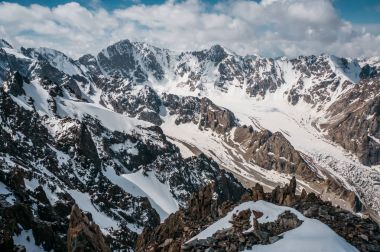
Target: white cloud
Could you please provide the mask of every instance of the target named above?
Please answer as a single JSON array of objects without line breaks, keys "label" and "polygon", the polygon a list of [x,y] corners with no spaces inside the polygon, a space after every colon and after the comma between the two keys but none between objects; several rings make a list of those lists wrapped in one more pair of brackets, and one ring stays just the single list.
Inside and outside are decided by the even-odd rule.
[{"label": "white cloud", "polygon": [[136,41],[145,41],[154,45],[175,50],[196,50],[206,48],[217,43],[242,54],[250,54],[254,53],[266,56],[273,56],[329,53],[345,56],[367,56],[380,55],[379,34],[375,32],[374,26],[360,26],[343,20],[339,17],[330,0],[263,0],[259,3],[246,0],[227,1],[210,6],[198,0],[190,0],[178,2],[171,0],[159,5],[144,5],[138,4],[127,8],[114,10],[110,12],[101,8],[98,0],[93,0],[90,10],[74,2],[50,8],[38,5],[23,6],[12,3],[0,3],[0,37],[4,37],[16,46],[36,47],[41,46],[52,47],[75,57],[88,53],[95,53],[111,43],[126,38]]}]

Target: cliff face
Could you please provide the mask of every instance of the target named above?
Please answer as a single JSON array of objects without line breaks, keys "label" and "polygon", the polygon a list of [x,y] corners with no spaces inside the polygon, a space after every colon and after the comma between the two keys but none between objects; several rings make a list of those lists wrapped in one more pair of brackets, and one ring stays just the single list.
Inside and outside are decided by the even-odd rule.
[{"label": "cliff face", "polygon": [[206,129],[210,129],[220,134],[224,134],[231,130],[235,126],[237,126],[237,120],[232,112],[215,104],[209,99],[205,97],[202,98],[186,96],[187,97],[181,97],[176,95],[170,94],[163,94],[163,104],[169,111],[169,115],[176,115],[177,117],[175,122],[178,124],[193,122],[193,123],[198,125],[200,130]]},{"label": "cliff face", "polygon": [[245,157],[250,161],[252,161],[261,167],[270,170],[275,170],[279,172],[299,175],[307,181],[312,181],[321,180],[311,166],[303,159],[301,155],[280,132],[273,133],[267,130],[255,131],[250,127],[243,126],[245,127],[237,127],[234,132],[234,141],[241,144],[245,151]]},{"label": "cliff face", "polygon": [[322,129],[326,130],[331,139],[339,144],[344,148],[356,154],[360,161],[366,165],[375,165],[380,164],[380,95],[378,90],[380,89],[380,78],[373,78],[364,80],[344,95],[330,106],[329,111],[330,121],[321,125]]},{"label": "cliff face", "polygon": [[222,134],[232,129],[232,127],[236,126],[236,120],[234,114],[230,111],[221,107],[217,106],[208,99],[206,98],[202,98],[200,108],[200,121],[199,126],[202,130],[202,128],[210,128],[218,133]]}]

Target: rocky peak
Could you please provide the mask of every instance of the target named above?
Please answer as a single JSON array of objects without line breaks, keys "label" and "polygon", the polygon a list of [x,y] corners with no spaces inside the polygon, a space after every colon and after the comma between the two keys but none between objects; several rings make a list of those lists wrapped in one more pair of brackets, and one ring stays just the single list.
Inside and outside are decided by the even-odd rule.
[{"label": "rocky peak", "polygon": [[196,116],[200,110],[200,100],[198,97],[184,96],[180,96],[172,94],[162,93],[162,102],[165,107],[169,110],[169,115],[176,115],[175,123],[178,125],[182,123],[187,123],[192,122],[196,125],[200,119]]},{"label": "rocky peak", "polygon": [[175,122],[176,124],[192,122],[199,125],[199,129],[210,129],[220,134],[226,133],[238,124],[236,119],[233,113],[229,110],[222,107],[215,105],[211,100],[206,97],[201,98],[188,96],[182,97],[176,95],[164,93],[162,97],[163,105],[168,108],[170,115],[178,115]]},{"label": "rocky peak", "polygon": [[327,131],[330,138],[342,146],[342,147],[355,153],[363,164],[368,165],[373,165],[380,164],[380,129],[379,125],[380,115],[380,97],[378,92],[380,85],[380,78],[376,77],[371,79],[365,79],[361,81],[354,87],[347,92],[337,101],[333,103],[328,109],[328,115],[330,118],[330,122],[321,124],[321,128]]},{"label": "rocky peak", "polygon": [[98,63],[107,74],[113,76],[122,76],[138,83],[143,83],[149,81],[155,81],[148,78],[152,75],[156,81],[164,78],[164,72],[163,67],[168,64],[169,56],[167,50],[160,49],[141,43],[133,43],[128,40],[122,40],[102,50],[97,56]]},{"label": "rocky peak", "polygon": [[133,45],[128,39],[124,39],[114,44],[109,46],[105,49],[103,49],[101,53],[105,56],[112,57],[116,55],[132,54],[130,53],[132,53],[131,48],[132,50]]},{"label": "rocky peak", "polygon": [[106,73],[110,75],[115,75],[115,76],[119,75],[125,77],[134,77],[132,76],[143,77],[136,79],[140,82],[146,80],[146,75],[143,73],[141,68],[137,69],[138,66],[135,58],[133,54],[133,46],[129,40],[123,40],[102,50],[97,56],[97,60],[99,64]]},{"label": "rocky peak", "polygon": [[208,59],[213,62],[215,63],[215,65],[219,63],[228,56],[227,52],[225,50],[222,46],[218,45],[215,45],[211,47],[208,52]]}]

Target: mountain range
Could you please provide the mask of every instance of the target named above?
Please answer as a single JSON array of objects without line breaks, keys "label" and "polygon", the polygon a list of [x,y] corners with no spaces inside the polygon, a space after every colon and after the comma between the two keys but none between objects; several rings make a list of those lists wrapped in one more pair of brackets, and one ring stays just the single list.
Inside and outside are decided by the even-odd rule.
[{"label": "mountain range", "polygon": [[[253,55],[241,56],[219,45],[201,51],[177,52],[127,40],[120,41],[102,50],[96,55],[87,54],[75,60],[57,50],[46,48],[15,48],[4,40],[0,40],[0,173],[0,251],[96,251],[204,251],[211,248],[220,251],[287,251],[306,251],[299,234],[306,232],[309,236],[305,241],[317,235],[309,230],[319,230],[327,237],[319,237],[318,244],[328,241],[331,251],[379,251],[380,245],[380,190],[380,58],[343,58],[329,55],[270,58]],[[297,238],[300,245],[293,245]]]}]

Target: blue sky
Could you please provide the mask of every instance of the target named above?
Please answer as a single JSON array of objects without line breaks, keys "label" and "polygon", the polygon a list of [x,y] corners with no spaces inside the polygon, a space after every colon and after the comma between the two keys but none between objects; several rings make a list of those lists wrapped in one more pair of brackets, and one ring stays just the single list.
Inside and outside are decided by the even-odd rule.
[{"label": "blue sky", "polygon": [[[338,13],[345,19],[352,22],[357,23],[380,23],[380,0],[333,0],[333,4],[336,8]],[[123,8],[128,7],[137,3],[149,5],[156,4],[161,4],[165,2],[164,0],[99,0],[95,1],[87,0],[77,0],[76,2],[88,7],[93,8],[95,4],[104,8],[108,10],[112,10],[116,8]],[[59,0],[19,0],[15,1],[8,1],[18,3],[24,5],[28,5],[36,3],[47,6],[53,7],[60,4],[64,4],[73,1]],[[212,0],[204,0],[203,2],[211,4],[217,3],[222,1]],[[260,0],[255,1],[259,2]]]},{"label": "blue sky", "polygon": [[340,56],[356,57],[363,56],[380,56],[380,0],[232,0],[219,1],[213,0],[183,0],[179,1],[147,0],[79,0],[75,1],[53,0],[16,0],[16,1],[0,1],[0,37],[4,38],[16,47],[51,47],[62,51],[73,57],[78,57],[86,53],[95,53],[110,44],[122,39],[145,42],[176,51],[205,49],[215,44],[220,44],[240,54],[255,54],[274,57],[281,56],[293,57],[298,55],[328,53]]}]

